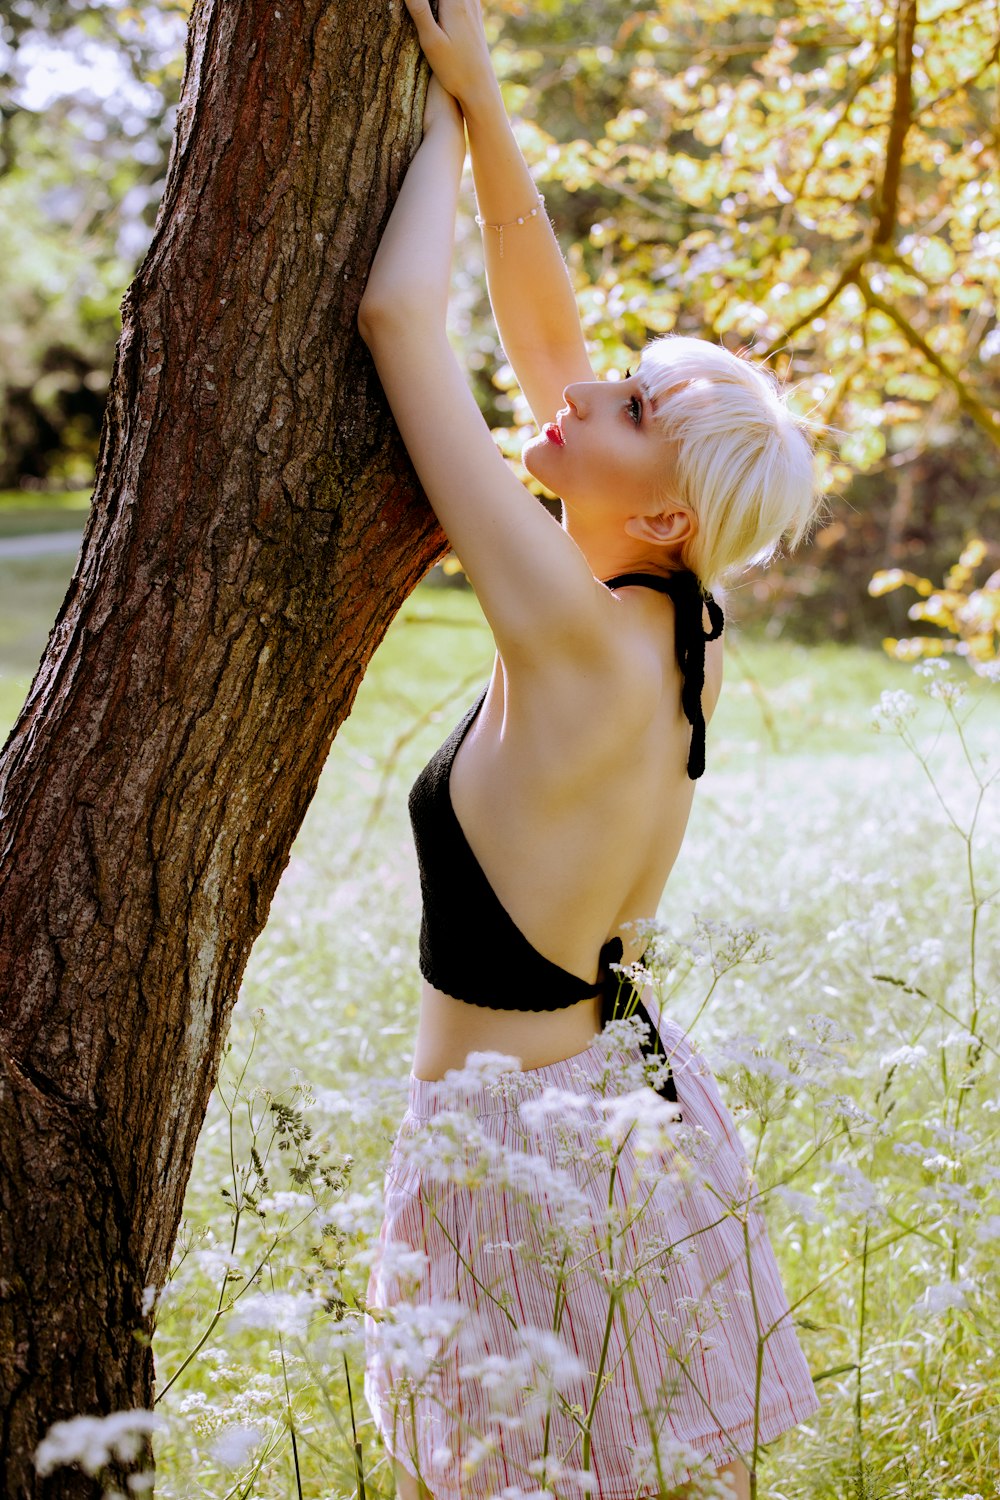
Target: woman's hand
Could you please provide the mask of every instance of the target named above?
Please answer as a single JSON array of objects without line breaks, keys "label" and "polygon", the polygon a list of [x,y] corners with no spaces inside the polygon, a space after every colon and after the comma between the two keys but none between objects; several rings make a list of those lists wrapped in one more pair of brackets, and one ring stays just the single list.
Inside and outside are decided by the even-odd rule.
[{"label": "woman's hand", "polygon": [[495,81],[482,19],[481,0],[439,0],[438,19],[434,19],[429,0],[405,0],[406,7],[414,23],[421,47],[436,78],[447,92],[464,105],[487,87],[495,87]]},{"label": "woman's hand", "polygon": [[464,121],[461,108],[456,98],[448,92],[440,82],[436,75],[432,75],[429,82],[425,103],[423,121],[423,131],[425,136],[435,123],[447,124],[461,133],[464,141]]}]

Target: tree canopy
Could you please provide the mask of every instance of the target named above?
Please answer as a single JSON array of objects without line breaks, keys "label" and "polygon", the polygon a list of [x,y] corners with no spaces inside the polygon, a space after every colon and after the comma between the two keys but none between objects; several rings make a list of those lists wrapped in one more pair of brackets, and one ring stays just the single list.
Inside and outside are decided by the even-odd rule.
[{"label": "tree canopy", "polygon": [[[789,571],[788,591],[816,595],[819,615],[847,634],[865,605],[871,567],[919,564],[932,577],[943,573],[995,504],[991,477],[1000,441],[998,90],[1000,49],[993,0],[834,0],[820,9],[806,0],[707,0],[695,9],[667,0],[635,8],[619,0],[490,0],[488,17],[495,62],[519,136],[570,260],[596,368],[613,372],[649,337],[672,330],[712,338],[766,357],[799,406],[827,428],[823,467],[833,506],[810,561]],[[176,0],[140,0],[133,5],[13,2],[3,32],[12,105],[5,113],[0,201],[0,306],[0,464],[10,485],[23,473],[87,481],[117,326],[115,303],[155,216],[180,69],[184,6]],[[487,314],[478,238],[469,214],[459,227],[454,332],[476,377],[477,395],[506,452],[515,458],[528,420]],[[43,108],[38,59],[48,47],[84,59],[74,87]],[[110,56],[117,55],[121,82],[108,90]]]}]

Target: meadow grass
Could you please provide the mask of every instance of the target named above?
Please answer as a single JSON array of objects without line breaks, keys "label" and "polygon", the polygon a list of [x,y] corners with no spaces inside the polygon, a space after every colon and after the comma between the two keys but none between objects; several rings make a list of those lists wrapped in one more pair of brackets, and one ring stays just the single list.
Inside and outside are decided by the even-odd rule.
[{"label": "meadow grass", "polygon": [[[823,1409],[758,1457],[759,1493],[780,1500],[949,1500],[997,1494],[997,1293],[992,1250],[999,1237],[995,988],[998,803],[976,785],[998,760],[1000,709],[996,687],[974,680],[960,705],[925,696],[929,681],[874,651],[753,641],[730,625],[726,688],[708,734],[708,768],[659,916],[677,942],[657,978],[666,1010],[691,1032],[719,1078],[762,1186],[769,1226]],[[245,977],[191,1179],[170,1282],[148,1294],[156,1316],[158,1494],[169,1497],[391,1496],[394,1483],[363,1398],[359,1306],[378,1229],[382,1170],[402,1109],[417,1014],[419,891],[405,808],[408,785],[485,681],[493,654],[488,633],[471,595],[424,585],[403,608],[373,662],[332,753]],[[767,962],[729,963],[733,932],[767,933]],[[28,675],[10,671],[1,708],[12,717]],[[871,707],[888,691],[883,732],[873,733]],[[915,717],[898,694],[915,693]]]},{"label": "meadow grass", "polygon": [[[978,793],[946,703],[921,696],[911,670],[869,650],[813,649],[747,640],[733,627],[725,693],[709,731],[709,769],[659,915],[680,940],[680,956],[661,976],[667,1010],[693,1032],[720,1079],[763,1187],[771,1231],[822,1405],[821,1414],[757,1459],[763,1493],[774,1497],[893,1496],[932,1500],[994,1494],[997,1457],[994,1244],[1000,1227],[996,1204],[996,935],[988,904],[978,911],[975,997],[970,969],[969,844],[949,824],[925,770],[895,732],[873,733],[871,708],[882,692],[917,691],[918,716],[898,720],[966,825]],[[198,1149],[174,1278],[161,1300],[155,1349],[162,1388],[220,1309],[237,1300],[158,1407],[169,1423],[158,1443],[159,1489],[165,1495],[392,1495],[392,1478],[361,1396],[362,1355],[356,1315],[380,1218],[381,1170],[402,1111],[416,1016],[419,894],[404,805],[409,782],[485,681],[492,654],[489,636],[470,596],[423,588],[406,605],[369,670],[351,718],[341,731],[247,973],[229,1040],[231,1051]],[[714,972],[693,916],[769,935],[770,960]],[[306,1175],[283,1172],[302,1143],[260,1160],[267,1186],[249,1153],[274,1131],[273,1099],[300,1109],[316,1159]],[[961,710],[969,746],[998,744],[996,688],[975,681]],[[987,799],[979,809],[972,865],[980,898],[996,888],[997,807]],[[349,1183],[327,1189],[321,1176],[349,1169]],[[232,1098],[241,1098],[231,1159]],[[249,1192],[234,1236],[234,1201]]]}]

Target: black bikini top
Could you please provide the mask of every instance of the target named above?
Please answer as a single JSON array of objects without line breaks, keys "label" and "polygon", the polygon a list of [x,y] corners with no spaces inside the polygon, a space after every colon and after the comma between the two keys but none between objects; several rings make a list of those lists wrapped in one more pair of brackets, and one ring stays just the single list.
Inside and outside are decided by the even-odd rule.
[{"label": "black bikini top", "polygon": [[[590,983],[547,959],[525,938],[493,891],[454,813],[449,786],[452,761],[486,698],[486,688],[417,777],[409,795],[409,808],[419,868],[423,905],[420,939],[420,969],[426,981],[449,996],[480,1006],[527,1012],[559,1010],[594,995],[602,995],[602,1025],[618,1014],[636,1015],[650,1026],[647,1054],[662,1058],[664,1050],[636,989],[622,984],[609,966],[622,962],[623,946],[620,936],[609,939],[600,950],[597,982]],[[675,604],[676,655],[683,675],[682,706],[693,729],[687,769],[691,780],[702,776],[705,758],[705,723],[701,705],[706,641],[715,639],[723,629],[723,612],[690,572],[662,576],[641,573],[620,575],[605,581],[608,589],[638,584],[671,594]],[[668,1099],[677,1100],[671,1076],[660,1091]],[[708,608],[713,630],[704,633],[702,607]]]}]

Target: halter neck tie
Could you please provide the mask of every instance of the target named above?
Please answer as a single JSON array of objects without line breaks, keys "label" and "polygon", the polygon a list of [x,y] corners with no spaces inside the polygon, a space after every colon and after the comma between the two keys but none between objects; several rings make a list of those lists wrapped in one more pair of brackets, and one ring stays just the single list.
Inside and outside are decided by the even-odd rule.
[{"label": "halter neck tie", "polygon": [[[675,605],[675,653],[682,675],[682,708],[693,729],[687,767],[688,777],[693,780],[701,777],[705,769],[706,726],[702,706],[702,695],[705,677],[705,644],[721,635],[724,627],[723,611],[711,593],[703,588],[698,578],[691,570],[683,569],[668,575],[629,572],[604,581],[609,588],[633,584],[654,588],[670,595]],[[708,608],[711,630],[706,632],[703,626],[703,608]]]}]

